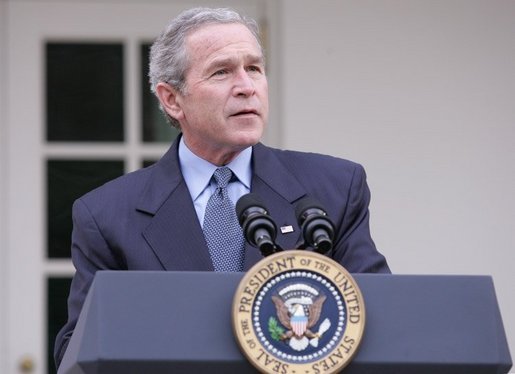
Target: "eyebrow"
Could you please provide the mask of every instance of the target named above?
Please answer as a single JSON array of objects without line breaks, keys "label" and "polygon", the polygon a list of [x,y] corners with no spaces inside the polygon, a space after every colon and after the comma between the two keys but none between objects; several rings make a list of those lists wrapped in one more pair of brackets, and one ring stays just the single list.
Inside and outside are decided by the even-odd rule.
[{"label": "eyebrow", "polygon": [[[236,58],[232,57],[227,57],[225,58],[215,59],[208,64],[206,70],[211,70],[218,67],[225,66],[233,64],[235,60],[238,60]],[[244,57],[244,61],[247,63],[256,64],[263,64],[264,66],[264,57],[259,55],[250,54],[246,54]]]}]

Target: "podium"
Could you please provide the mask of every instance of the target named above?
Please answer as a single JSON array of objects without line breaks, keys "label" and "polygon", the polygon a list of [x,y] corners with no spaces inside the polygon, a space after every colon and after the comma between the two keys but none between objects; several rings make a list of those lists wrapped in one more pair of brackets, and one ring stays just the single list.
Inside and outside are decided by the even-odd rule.
[{"label": "podium", "polygon": [[[58,374],[121,373],[253,373],[257,370],[244,358],[233,335],[231,315],[233,296],[244,273],[180,272],[102,271],[96,274]],[[512,363],[491,276],[448,276],[353,274],[364,297],[366,309],[366,327],[358,353],[342,373],[379,373],[383,374],[422,373],[508,373]]]}]

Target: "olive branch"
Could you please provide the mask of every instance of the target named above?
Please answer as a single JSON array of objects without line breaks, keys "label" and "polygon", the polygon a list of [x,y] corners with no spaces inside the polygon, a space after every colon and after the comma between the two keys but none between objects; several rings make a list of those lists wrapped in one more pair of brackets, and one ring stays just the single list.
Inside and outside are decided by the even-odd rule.
[{"label": "olive branch", "polygon": [[273,340],[280,341],[281,337],[284,332],[284,329],[279,325],[277,321],[274,317],[270,317],[268,323],[268,329],[271,336]]}]

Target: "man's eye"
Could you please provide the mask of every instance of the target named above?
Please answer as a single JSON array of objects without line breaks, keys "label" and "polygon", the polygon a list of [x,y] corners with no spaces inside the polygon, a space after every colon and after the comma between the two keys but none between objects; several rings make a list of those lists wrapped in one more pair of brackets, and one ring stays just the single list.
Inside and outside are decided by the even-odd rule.
[{"label": "man's eye", "polygon": [[258,66],[248,66],[246,70],[250,72],[261,72],[261,68]]},{"label": "man's eye", "polygon": [[228,73],[226,69],[222,69],[215,71],[213,74],[213,76],[220,76],[224,75]]}]

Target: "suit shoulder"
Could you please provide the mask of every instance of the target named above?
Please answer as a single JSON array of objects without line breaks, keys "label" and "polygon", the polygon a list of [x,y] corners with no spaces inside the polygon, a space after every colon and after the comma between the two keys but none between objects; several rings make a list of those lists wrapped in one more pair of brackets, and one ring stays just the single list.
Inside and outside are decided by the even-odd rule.
[{"label": "suit shoulder", "polygon": [[138,195],[145,187],[148,180],[152,172],[153,165],[146,168],[141,169],[125,174],[107,182],[83,195],[83,196],[79,198],[86,202],[112,200],[130,200],[132,196]]},{"label": "suit shoulder", "polygon": [[364,172],[363,166],[357,162],[329,155],[319,153],[288,150],[283,150],[271,148],[271,150],[282,163],[289,169],[302,174],[326,174],[329,172],[336,172],[351,175],[357,172]]}]

